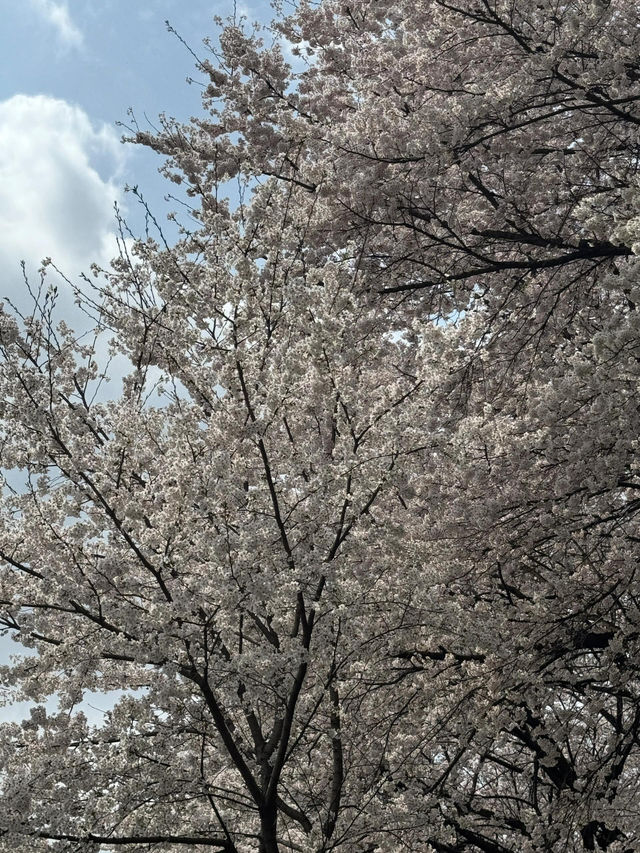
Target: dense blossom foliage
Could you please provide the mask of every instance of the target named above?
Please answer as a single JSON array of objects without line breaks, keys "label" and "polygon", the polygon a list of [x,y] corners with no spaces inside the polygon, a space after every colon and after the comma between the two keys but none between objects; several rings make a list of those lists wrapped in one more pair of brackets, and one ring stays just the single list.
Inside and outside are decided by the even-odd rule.
[{"label": "dense blossom foliage", "polygon": [[[1,678],[14,697],[38,703],[25,723],[2,725],[2,851],[67,850],[401,853],[580,851],[631,853],[640,847],[640,458],[640,289],[637,257],[640,247],[640,10],[632,0],[352,0],[301,1],[266,35],[229,23],[199,68],[206,81],[203,117],[134,137],[166,156],[165,175],[185,188],[194,209],[175,247],[156,238],[122,239],[122,255],[81,298],[133,367],[117,400],[100,395],[96,348],[56,321],[47,300],[22,322],[7,309],[0,317],[2,417],[1,465],[27,473],[28,489],[4,492],[0,538],[0,615],[7,632],[35,652],[5,668]],[[85,690],[126,690],[99,728],[76,709]],[[59,711],[49,715],[41,704],[56,693]]]}]

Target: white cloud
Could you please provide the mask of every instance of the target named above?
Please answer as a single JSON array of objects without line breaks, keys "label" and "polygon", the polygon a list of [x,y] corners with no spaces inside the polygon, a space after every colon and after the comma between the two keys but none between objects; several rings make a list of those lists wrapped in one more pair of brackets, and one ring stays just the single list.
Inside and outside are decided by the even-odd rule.
[{"label": "white cloud", "polygon": [[115,180],[123,166],[126,153],[115,130],[105,125],[95,126],[81,108],[48,96],[17,95],[0,103],[0,268],[2,272],[0,299],[7,296],[23,304],[24,286],[21,281],[19,263],[24,259],[33,277],[43,258],[50,257],[73,280],[94,261],[104,264],[115,254],[113,203],[121,195]]},{"label": "white cloud", "polygon": [[70,47],[80,47],[83,42],[83,36],[81,31],[72,20],[67,6],[65,2],[55,2],[55,0],[31,0],[31,5],[42,17],[45,21],[54,27],[64,45]]}]

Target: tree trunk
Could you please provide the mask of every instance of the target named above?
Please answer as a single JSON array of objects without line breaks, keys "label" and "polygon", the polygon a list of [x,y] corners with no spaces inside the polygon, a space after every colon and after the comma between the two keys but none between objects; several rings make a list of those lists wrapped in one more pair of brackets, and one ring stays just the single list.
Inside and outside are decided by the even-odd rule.
[{"label": "tree trunk", "polygon": [[270,804],[260,809],[261,827],[259,853],[279,853],[279,849],[277,839],[277,809],[275,804]]}]

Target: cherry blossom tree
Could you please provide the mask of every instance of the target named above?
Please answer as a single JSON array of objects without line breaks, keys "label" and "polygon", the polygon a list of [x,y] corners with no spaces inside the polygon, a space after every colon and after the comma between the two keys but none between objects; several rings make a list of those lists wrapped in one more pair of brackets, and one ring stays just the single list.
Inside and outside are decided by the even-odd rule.
[{"label": "cherry blossom tree", "polygon": [[[97,345],[56,319],[53,291],[42,291],[29,318],[5,309],[0,317],[3,469],[25,472],[25,490],[4,489],[0,543],[0,614],[5,631],[31,650],[1,671],[5,690],[37,704],[23,725],[3,724],[1,850],[183,850],[432,853],[601,850],[630,853],[640,845],[640,665],[638,321],[640,13],[628,0],[526,3],[522,0],[300,1],[265,34],[230,22],[197,67],[206,81],[203,116],[184,126],[167,119],[153,135],[133,126],[132,138],[164,155],[166,178],[182,186],[191,209],[174,246],[156,229],[134,241],[121,223],[121,256],[77,293],[113,353],[132,363],[120,395],[106,396]],[[88,690],[126,691],[100,727],[91,726],[77,705]],[[48,714],[43,703],[55,693],[59,711]]]}]

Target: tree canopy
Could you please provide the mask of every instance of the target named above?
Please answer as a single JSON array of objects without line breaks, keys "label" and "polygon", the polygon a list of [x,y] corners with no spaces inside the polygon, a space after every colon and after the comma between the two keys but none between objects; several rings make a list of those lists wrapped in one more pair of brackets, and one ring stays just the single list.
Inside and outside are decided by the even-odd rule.
[{"label": "tree canopy", "polygon": [[[25,473],[25,489],[5,485],[0,512],[0,624],[32,653],[1,669],[3,687],[36,704],[28,721],[1,726],[0,850],[69,850],[399,853],[503,853],[598,850],[631,853],[640,846],[640,497],[640,321],[637,253],[640,247],[640,10],[631,0],[393,0],[300,0],[267,31],[227,22],[197,67],[205,82],[202,115],[184,126],[166,117],[157,132],[131,128],[132,138],[165,156],[165,177],[182,186],[190,205],[173,244],[158,225],[134,240],[120,221],[120,257],[78,288],[78,300],[95,321],[96,343],[56,317],[54,292],[42,289],[30,317],[6,308],[0,314],[1,466]],[[91,725],[77,705],[87,690],[126,690],[100,727]],[[98,340],[132,363],[119,394],[106,395]],[[60,709],[48,714],[42,703],[55,693]]]}]

